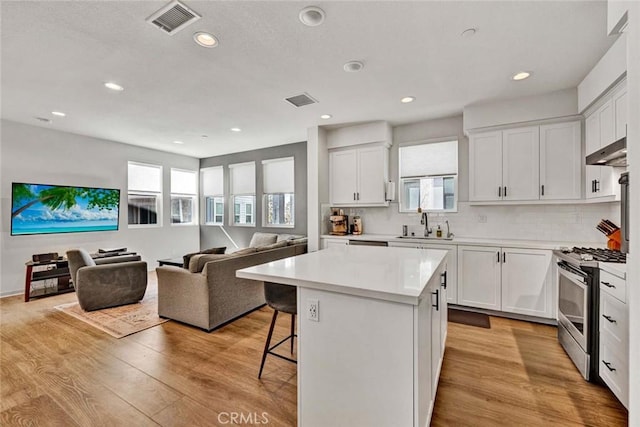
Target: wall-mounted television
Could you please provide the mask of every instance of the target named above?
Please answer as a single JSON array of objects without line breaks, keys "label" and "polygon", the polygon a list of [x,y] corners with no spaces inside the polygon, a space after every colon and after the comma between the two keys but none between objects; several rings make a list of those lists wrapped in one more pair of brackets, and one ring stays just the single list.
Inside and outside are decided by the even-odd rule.
[{"label": "wall-mounted television", "polygon": [[79,187],[22,183],[12,183],[11,236],[22,235],[102,231],[118,231],[120,193],[119,189]]}]

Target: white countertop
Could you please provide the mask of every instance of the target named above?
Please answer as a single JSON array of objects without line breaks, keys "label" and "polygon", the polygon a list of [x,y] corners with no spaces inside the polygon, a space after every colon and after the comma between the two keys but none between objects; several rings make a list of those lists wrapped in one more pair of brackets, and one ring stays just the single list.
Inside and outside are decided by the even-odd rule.
[{"label": "white countertop", "polygon": [[366,234],[360,235],[348,235],[344,236],[322,235],[321,238],[330,239],[360,240],[383,241],[399,243],[415,243],[429,245],[445,244],[452,245],[493,246],[530,249],[545,249],[550,250],[576,246],[581,247],[606,247],[606,242],[572,242],[556,241],[526,240],[506,239],[498,238],[494,239],[490,238],[462,237],[454,236],[452,240],[433,238],[425,239],[417,237],[415,238],[401,238],[397,235]]},{"label": "white countertop", "polygon": [[356,246],[344,245],[271,262],[236,271],[237,277],[297,286],[416,305],[426,292],[426,285],[447,256],[447,251],[442,250],[384,247]]}]

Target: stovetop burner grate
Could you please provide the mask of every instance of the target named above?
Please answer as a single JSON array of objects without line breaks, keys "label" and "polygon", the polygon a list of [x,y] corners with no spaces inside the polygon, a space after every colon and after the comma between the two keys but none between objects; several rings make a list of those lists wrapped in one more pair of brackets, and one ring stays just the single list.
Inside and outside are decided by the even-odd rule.
[{"label": "stovetop burner grate", "polygon": [[580,254],[587,254],[592,256],[595,261],[605,262],[620,263],[626,263],[626,254],[619,251],[601,248],[593,248],[575,247],[571,250],[575,253]]}]

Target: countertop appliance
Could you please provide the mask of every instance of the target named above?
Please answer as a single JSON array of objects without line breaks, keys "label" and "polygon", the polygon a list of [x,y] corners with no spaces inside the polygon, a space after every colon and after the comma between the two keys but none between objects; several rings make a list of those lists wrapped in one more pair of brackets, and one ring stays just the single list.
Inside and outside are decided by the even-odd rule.
[{"label": "countertop appliance", "polygon": [[343,236],[349,234],[349,229],[348,216],[346,215],[335,214],[330,216],[331,229],[329,233],[331,235],[338,235]]},{"label": "countertop appliance", "polygon": [[585,248],[575,247],[571,249],[552,251],[558,260],[558,339],[565,350],[585,379],[591,382],[596,382],[598,378],[599,326],[598,312],[599,308],[599,263],[626,263],[626,257],[624,253],[607,249]]}]

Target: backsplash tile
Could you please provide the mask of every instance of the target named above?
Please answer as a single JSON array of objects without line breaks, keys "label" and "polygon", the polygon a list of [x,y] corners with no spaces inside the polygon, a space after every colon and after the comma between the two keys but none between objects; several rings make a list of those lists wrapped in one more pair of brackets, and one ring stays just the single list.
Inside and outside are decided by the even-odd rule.
[{"label": "backsplash tile", "polygon": [[[605,236],[594,228],[602,218],[608,218],[616,224],[620,223],[619,202],[563,205],[529,205],[479,206],[471,205],[467,202],[459,202],[457,213],[429,213],[429,225],[436,230],[438,223],[446,233],[445,219],[449,221],[453,233],[458,236],[467,237],[577,242],[606,242]],[[394,202],[387,208],[346,208],[345,213],[351,216],[358,215],[362,216],[364,232],[374,234],[401,234],[403,225],[408,225],[409,233],[413,232],[417,235],[422,235],[424,228],[420,223],[420,215],[416,213],[398,213],[398,204]]]}]

